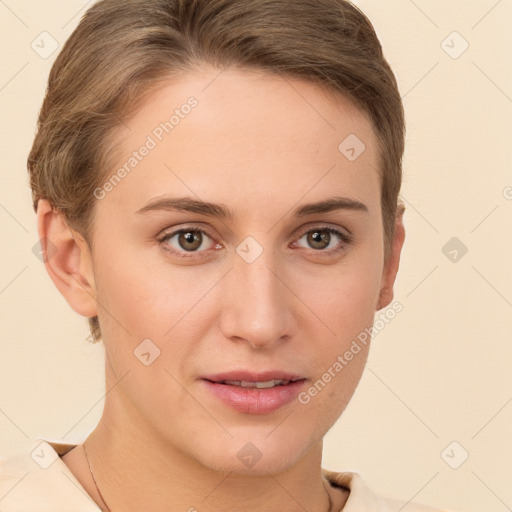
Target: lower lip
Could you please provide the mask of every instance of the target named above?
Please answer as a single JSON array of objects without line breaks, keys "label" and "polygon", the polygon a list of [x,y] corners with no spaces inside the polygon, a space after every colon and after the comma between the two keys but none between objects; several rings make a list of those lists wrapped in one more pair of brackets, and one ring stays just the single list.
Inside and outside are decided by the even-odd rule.
[{"label": "lower lip", "polygon": [[212,392],[226,404],[241,412],[251,414],[265,414],[270,413],[289,403],[296,398],[304,384],[305,380],[296,381],[283,386],[275,386],[271,388],[248,388],[212,382],[207,380],[203,380],[211,392]]}]

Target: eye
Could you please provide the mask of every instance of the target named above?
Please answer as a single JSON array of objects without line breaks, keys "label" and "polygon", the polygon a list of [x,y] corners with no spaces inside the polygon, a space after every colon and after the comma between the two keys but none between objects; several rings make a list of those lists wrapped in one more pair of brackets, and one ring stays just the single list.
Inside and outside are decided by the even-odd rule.
[{"label": "eye", "polygon": [[[159,244],[167,251],[180,258],[201,257],[205,256],[209,248],[219,249],[224,246],[215,242],[212,237],[205,230],[189,226],[165,234],[158,239]],[[304,247],[313,249],[315,253],[319,254],[332,255],[344,251],[347,245],[352,242],[352,236],[330,226],[320,226],[307,231],[295,242],[291,245]],[[300,243],[304,238],[305,246]]]},{"label": "eye", "polygon": [[214,244],[215,248],[223,247],[219,244],[216,244],[208,234],[203,230],[191,227],[186,227],[181,229],[164,235],[158,241],[165,249],[179,257],[190,257],[195,255],[195,253],[202,253]]},{"label": "eye", "polygon": [[308,231],[300,237],[298,245],[300,245],[301,240],[305,239],[305,243],[311,248],[315,249],[316,252],[335,253],[340,252],[346,248],[344,247],[352,242],[352,237],[331,226],[321,226]]}]

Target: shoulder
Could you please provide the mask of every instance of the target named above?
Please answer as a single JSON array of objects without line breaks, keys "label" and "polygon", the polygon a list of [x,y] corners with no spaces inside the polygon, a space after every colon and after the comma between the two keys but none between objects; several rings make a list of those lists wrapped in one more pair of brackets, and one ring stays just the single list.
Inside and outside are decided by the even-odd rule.
[{"label": "shoulder", "polygon": [[353,472],[335,472],[324,469],[321,470],[331,485],[347,488],[350,492],[347,501],[341,512],[395,512],[403,509],[409,512],[448,512],[415,502],[395,499],[377,494],[371,490],[363,479],[360,474]]},{"label": "shoulder", "polygon": [[73,510],[77,512],[101,512],[85,491],[59,456],[67,445],[63,443],[52,443],[39,439],[8,457],[0,457],[0,484],[1,508],[2,512],[26,512],[31,509],[40,512],[56,512]]}]

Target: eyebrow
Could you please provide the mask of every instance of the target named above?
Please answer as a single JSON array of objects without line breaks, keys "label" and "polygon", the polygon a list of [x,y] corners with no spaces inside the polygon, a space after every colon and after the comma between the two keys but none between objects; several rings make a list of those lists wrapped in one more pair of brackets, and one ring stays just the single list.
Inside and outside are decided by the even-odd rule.
[{"label": "eyebrow", "polygon": [[[196,213],[221,219],[234,219],[234,212],[224,205],[194,199],[190,197],[163,197],[151,201],[134,213],[143,214],[153,211],[165,210],[174,211],[180,211]],[[314,214],[331,212],[337,210],[344,210],[359,211],[368,213],[368,207],[364,204],[351,198],[338,196],[318,202],[306,204],[297,208],[293,213],[297,217],[301,217]]]}]

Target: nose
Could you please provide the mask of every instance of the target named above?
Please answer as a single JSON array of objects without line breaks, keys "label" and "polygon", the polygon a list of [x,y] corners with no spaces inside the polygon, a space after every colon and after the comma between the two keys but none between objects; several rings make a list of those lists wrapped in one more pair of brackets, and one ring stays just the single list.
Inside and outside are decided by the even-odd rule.
[{"label": "nose", "polygon": [[235,254],[234,267],[226,277],[222,294],[223,298],[222,303],[220,327],[223,334],[228,338],[234,340],[243,340],[248,343],[254,348],[269,348],[292,337],[295,333],[296,325],[293,309],[297,299],[288,287],[285,272],[281,271],[269,251],[265,251],[254,261],[250,263]]}]

